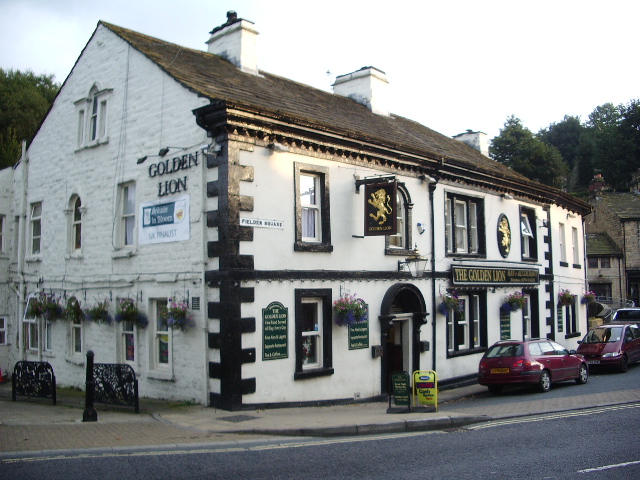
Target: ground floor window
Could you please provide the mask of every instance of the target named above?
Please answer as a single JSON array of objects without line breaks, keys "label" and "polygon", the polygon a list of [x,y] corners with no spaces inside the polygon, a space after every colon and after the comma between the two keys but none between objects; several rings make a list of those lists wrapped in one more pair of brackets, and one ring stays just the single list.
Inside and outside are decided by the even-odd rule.
[{"label": "ground floor window", "polygon": [[79,318],[74,318],[71,324],[71,340],[72,344],[71,353],[82,353],[83,349],[82,332],[82,320]]},{"label": "ground floor window", "polygon": [[570,338],[580,336],[578,325],[578,309],[576,309],[576,299],[574,295],[574,303],[567,305],[561,304],[559,303],[557,307],[558,321],[558,330],[560,333],[565,332],[565,338]]},{"label": "ground floor window", "polygon": [[167,298],[153,300],[154,304],[152,308],[152,312],[154,317],[153,322],[154,329],[153,354],[154,366],[157,368],[163,368],[168,367],[171,363],[171,334],[167,320],[167,316],[163,314],[167,308]]},{"label": "ground floor window", "polygon": [[2,317],[0,317],[0,345],[6,345],[7,343],[7,322],[6,318]]},{"label": "ground floor window", "polygon": [[136,328],[133,321],[122,321],[122,361],[130,363],[136,363]]},{"label": "ground floor window", "polygon": [[482,293],[458,293],[458,307],[452,306],[448,309],[446,317],[447,321],[447,345],[448,355],[471,353],[486,345],[486,294]]},{"label": "ground floor window", "polygon": [[32,350],[38,350],[39,348],[38,323],[36,318],[25,318],[24,323],[24,330],[25,342],[27,349]]},{"label": "ground floor window", "polygon": [[531,299],[530,296],[525,294],[524,296],[525,298],[524,305],[522,308],[523,337],[524,341],[525,340],[532,338],[532,334],[531,311],[530,307],[531,303]]},{"label": "ground floor window", "polygon": [[296,330],[296,370],[294,378],[298,379],[333,374],[332,361],[331,335],[332,325],[331,289],[298,289],[296,293],[295,322]]}]

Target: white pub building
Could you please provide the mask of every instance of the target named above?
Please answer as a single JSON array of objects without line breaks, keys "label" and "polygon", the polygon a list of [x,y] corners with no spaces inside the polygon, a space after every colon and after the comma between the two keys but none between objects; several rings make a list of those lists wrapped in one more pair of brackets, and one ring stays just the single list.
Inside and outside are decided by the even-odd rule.
[{"label": "white pub building", "polygon": [[[378,399],[387,394],[392,371],[436,370],[441,386],[475,380],[479,359],[490,344],[504,338],[549,337],[573,349],[587,326],[587,307],[582,303],[586,274],[583,218],[590,205],[568,194],[527,179],[468,145],[483,139],[482,133],[469,132],[452,139],[393,112],[387,94],[389,83],[384,72],[370,66],[336,78],[332,94],[259,70],[255,25],[229,12],[227,22],[211,31],[207,51],[193,50],[100,21],[17,167],[0,172],[2,237],[0,260],[0,367],[6,376],[20,359],[50,362],[60,385],[84,387],[86,352],[93,350],[96,362],[130,364],[138,376],[141,397],[188,400],[229,410]],[[58,302],[65,312],[45,313],[46,301]],[[171,323],[182,313],[189,319],[183,329]],[[126,316],[122,306],[132,308],[139,316]]]}]

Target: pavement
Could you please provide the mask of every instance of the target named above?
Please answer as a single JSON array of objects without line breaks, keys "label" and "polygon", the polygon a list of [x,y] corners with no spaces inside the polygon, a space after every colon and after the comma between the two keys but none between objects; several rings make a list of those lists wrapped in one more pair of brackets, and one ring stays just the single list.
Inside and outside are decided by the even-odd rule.
[{"label": "pavement", "polygon": [[[389,402],[361,402],[343,405],[251,410],[233,412],[181,402],[173,402],[140,398],[140,413],[136,414],[133,408],[96,404],[97,422],[82,422],[85,405],[84,392],[58,388],[57,405],[53,405],[51,400],[19,396],[15,402],[11,400],[11,382],[0,383],[0,459],[29,454],[92,449],[115,451],[126,448],[173,447],[188,445],[239,444],[249,441],[281,442],[286,438],[305,436],[319,437],[364,435],[451,429],[491,420],[612,405],[640,402],[640,388],[620,391],[560,398],[538,394],[508,395],[508,403],[492,406],[474,406],[474,401],[461,403],[461,399],[488,396],[487,389],[478,384],[439,391],[437,411],[413,411],[409,413],[388,413]],[[401,409],[392,405],[394,412]]]}]

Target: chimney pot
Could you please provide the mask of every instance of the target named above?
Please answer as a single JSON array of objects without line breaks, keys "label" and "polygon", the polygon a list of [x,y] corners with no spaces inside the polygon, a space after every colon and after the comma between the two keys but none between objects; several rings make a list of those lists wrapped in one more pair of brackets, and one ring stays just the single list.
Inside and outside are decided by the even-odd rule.
[{"label": "chimney pot", "polygon": [[258,33],[253,26],[253,22],[238,18],[236,11],[227,11],[227,22],[215,28],[210,32],[211,36],[207,42],[208,46],[208,52],[214,54],[218,55],[226,59],[243,71],[255,75],[259,75],[257,64],[257,37]]}]

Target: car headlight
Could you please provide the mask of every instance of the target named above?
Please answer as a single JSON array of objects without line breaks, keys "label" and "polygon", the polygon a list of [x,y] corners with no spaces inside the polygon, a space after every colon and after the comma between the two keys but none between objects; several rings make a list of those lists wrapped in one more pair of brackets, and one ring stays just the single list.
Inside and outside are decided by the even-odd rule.
[{"label": "car headlight", "polygon": [[602,356],[604,358],[611,357],[615,357],[620,356],[620,352],[610,352],[612,353],[607,353]]}]

